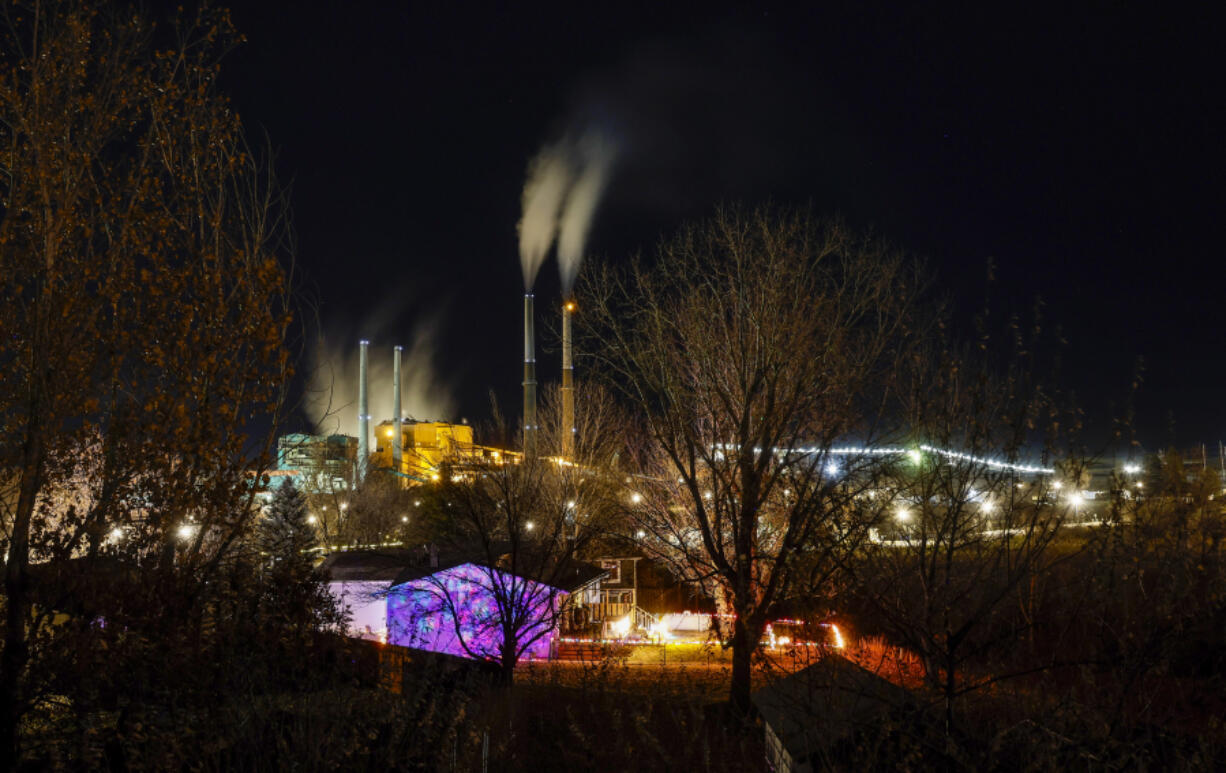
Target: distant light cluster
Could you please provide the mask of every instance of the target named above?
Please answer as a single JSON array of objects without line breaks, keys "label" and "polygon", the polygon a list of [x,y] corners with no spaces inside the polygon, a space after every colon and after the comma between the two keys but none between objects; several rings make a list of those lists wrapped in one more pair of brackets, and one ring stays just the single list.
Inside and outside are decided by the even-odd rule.
[{"label": "distant light cluster", "polygon": [[[920,451],[931,453],[953,460],[975,463],[999,470],[1009,470],[1028,474],[1045,475],[1053,475],[1056,471],[1052,468],[1013,463],[981,457],[962,452],[944,449],[921,443],[919,449],[898,447],[864,447],[848,446],[825,449],[818,447],[784,448],[773,448],[773,452],[778,456],[799,455],[825,454],[845,456],[874,456],[907,455],[915,462],[920,461]],[[713,448],[725,451],[737,450],[733,444],[715,444]],[[761,453],[762,449],[755,446],[754,453]],[[717,458],[722,458],[722,454],[717,454]]]}]

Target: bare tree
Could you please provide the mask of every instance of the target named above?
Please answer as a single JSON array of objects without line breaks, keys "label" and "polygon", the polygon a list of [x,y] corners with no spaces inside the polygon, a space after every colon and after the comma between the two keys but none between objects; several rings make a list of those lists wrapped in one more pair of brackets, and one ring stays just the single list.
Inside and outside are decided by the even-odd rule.
[{"label": "bare tree", "polygon": [[254,420],[278,416],[290,367],[284,339],[289,321],[281,193],[244,141],[238,117],[215,87],[218,57],[236,40],[225,14],[207,9],[176,27],[165,50],[153,51],[151,28],[139,15],[82,1],[6,3],[0,11],[0,116],[3,216],[0,222],[0,369],[0,466],[6,477],[0,503],[6,550],[3,651],[0,655],[0,767],[14,767],[19,757],[17,728],[24,713],[40,706],[49,675],[35,668],[43,657],[62,650],[66,628],[48,625],[57,599],[32,603],[31,561],[47,570],[71,561],[121,553],[153,574],[143,592],[175,595],[175,602],[148,605],[149,614],[190,615],[230,548],[251,524],[253,479],[267,464],[273,431],[249,436]]},{"label": "bare tree", "polygon": [[1037,363],[1043,342],[1026,338],[1015,323],[1011,327],[1014,347],[1004,352],[1004,366],[996,366],[986,355],[988,340],[969,352],[934,336],[908,365],[902,416],[915,439],[908,453],[892,465],[876,494],[889,505],[872,536],[850,561],[857,598],[866,617],[883,626],[891,639],[915,652],[923,661],[928,682],[943,698],[946,732],[953,731],[956,704],[962,696],[1007,677],[1052,665],[1021,654],[1036,621],[1033,610],[1056,561],[1068,558],[1077,545],[1058,551],[1052,549],[1061,527],[1073,518],[1080,500],[1083,460],[1073,452],[1077,417],[1048,386]]},{"label": "bare tree", "polygon": [[866,535],[867,526],[850,517],[848,474],[859,474],[874,461],[863,449],[882,439],[880,412],[890,395],[896,364],[911,344],[919,279],[916,267],[880,240],[855,234],[839,222],[821,221],[806,212],[726,210],[662,243],[652,265],[638,260],[625,270],[606,268],[588,275],[580,291],[592,370],[637,411],[644,437],[636,459],[644,474],[629,511],[645,535],[644,548],[674,563],[687,576],[725,598],[734,614],[731,701],[743,711],[749,708],[752,657],[777,602],[787,597],[801,577],[822,575]]},{"label": "bare tree", "polygon": [[[617,469],[622,434],[617,411],[600,387],[582,383],[576,391],[576,440],[572,459],[548,456],[457,458],[448,464],[430,499],[431,531],[439,546],[451,556],[461,556],[472,566],[461,579],[446,571],[426,576],[415,596],[415,611],[408,617],[443,619],[453,630],[456,643],[469,656],[497,663],[504,682],[511,683],[515,664],[556,629],[567,610],[566,598],[580,577],[591,577],[579,563],[590,543],[606,533],[618,510],[616,497],[626,489]],[[558,447],[561,407],[556,388],[544,390],[541,448]]]}]

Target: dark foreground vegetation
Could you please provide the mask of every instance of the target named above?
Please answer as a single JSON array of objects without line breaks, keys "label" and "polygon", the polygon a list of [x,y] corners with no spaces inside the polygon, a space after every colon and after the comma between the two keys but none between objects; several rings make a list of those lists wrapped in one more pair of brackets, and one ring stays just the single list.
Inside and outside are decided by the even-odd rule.
[{"label": "dark foreground vegetation", "polygon": [[[497,666],[349,640],[317,564],[321,537],[303,493],[288,485],[261,502],[299,341],[284,195],[217,84],[220,56],[239,41],[225,13],[206,6],[156,27],[121,3],[0,2],[0,538],[4,559],[0,628],[0,770],[760,770],[772,746],[760,692],[816,670],[760,643],[780,614],[838,620],[858,644],[819,663],[822,672],[867,688],[836,731],[829,689],[794,707],[812,713],[804,759],[818,769],[1199,770],[1226,766],[1226,570],[1223,483],[1207,464],[1188,469],[1174,452],[1107,482],[1090,505],[1078,409],[1056,389],[1059,348],[1039,320],[981,318],[967,346],[940,311],[916,262],[884,242],[804,211],[727,209],[663,242],[653,259],[597,267],[579,285],[588,384],[580,392],[574,462],[530,458],[515,465],[459,459],[411,497],[434,515],[409,523],[401,485],[354,491],[346,538],[482,544],[486,560],[538,582],[610,545],[665,567],[681,589],[710,600],[727,627],[703,662],[628,663],[623,651],[589,664],[522,665],[514,637],[544,625],[506,598]],[[557,423],[539,433],[543,448],[570,430]]]}]

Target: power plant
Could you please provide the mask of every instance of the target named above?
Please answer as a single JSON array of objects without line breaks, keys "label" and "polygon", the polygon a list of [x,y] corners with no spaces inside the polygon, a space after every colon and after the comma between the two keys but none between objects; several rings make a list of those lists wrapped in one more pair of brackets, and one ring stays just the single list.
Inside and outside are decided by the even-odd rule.
[{"label": "power plant", "polygon": [[[394,475],[405,485],[438,481],[445,462],[456,463],[461,470],[466,464],[482,460],[510,464],[523,457],[518,451],[476,445],[472,427],[466,423],[406,418],[402,408],[403,346],[392,346],[391,417],[379,422],[373,429],[373,446],[370,407],[370,340],[359,340],[358,374],[358,429],[356,438],[340,434],[325,435],[293,434],[280,437],[278,445],[278,470],[295,476],[304,490],[314,493],[336,492],[360,487],[374,470]],[[534,296],[524,295],[524,447],[528,454],[538,452],[537,386],[535,364]],[[570,365],[569,320],[567,324],[566,365],[563,378],[566,385],[567,425],[573,424],[573,369]]]}]

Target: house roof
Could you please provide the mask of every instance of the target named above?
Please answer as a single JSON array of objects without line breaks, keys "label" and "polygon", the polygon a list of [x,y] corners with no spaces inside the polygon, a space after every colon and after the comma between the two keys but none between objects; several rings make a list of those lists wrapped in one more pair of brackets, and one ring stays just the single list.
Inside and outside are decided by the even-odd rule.
[{"label": "house roof", "polygon": [[[572,593],[607,575],[607,570],[585,562],[571,561],[555,571],[551,569],[543,573],[541,578],[528,578],[551,586],[567,592]],[[423,578],[448,569],[467,564],[492,568],[501,572],[508,572],[507,568],[490,562],[483,557],[470,560],[463,560],[458,556],[449,556],[450,560],[444,560],[441,555],[437,567],[417,566],[408,567],[392,581],[393,586]]]},{"label": "house roof", "polygon": [[861,729],[878,726],[884,715],[911,705],[911,696],[908,691],[841,657],[831,654],[812,665],[757,691],[752,699],[762,717],[795,760],[804,760],[816,751],[848,739]]},{"label": "house roof", "polygon": [[415,561],[414,551],[403,549],[379,549],[375,550],[358,550],[333,552],[326,557],[321,568],[327,572],[331,582],[393,582],[405,568]]},{"label": "house roof", "polygon": [[[385,582],[392,586],[422,578],[458,566],[471,563],[480,566],[490,566],[487,555],[481,551],[438,548],[432,551],[426,545],[410,549],[401,548],[334,552],[325,559],[322,566],[333,582]],[[569,561],[555,571],[551,569],[545,573],[553,586],[568,592],[573,592],[607,575],[607,570],[585,562]],[[501,572],[506,569],[495,565]]]}]

